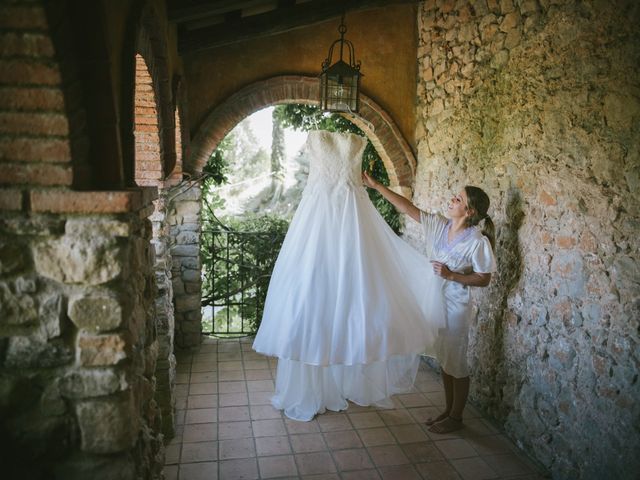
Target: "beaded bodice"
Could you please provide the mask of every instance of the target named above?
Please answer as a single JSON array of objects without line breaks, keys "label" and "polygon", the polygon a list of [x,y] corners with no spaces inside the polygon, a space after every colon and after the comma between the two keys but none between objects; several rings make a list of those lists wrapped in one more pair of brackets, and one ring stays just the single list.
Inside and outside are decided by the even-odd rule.
[{"label": "beaded bodice", "polygon": [[320,130],[310,132],[307,141],[307,147],[310,158],[310,169],[307,186],[323,185],[331,188],[341,186],[362,186],[361,171],[362,154],[366,145],[366,138],[350,133],[339,133]]}]

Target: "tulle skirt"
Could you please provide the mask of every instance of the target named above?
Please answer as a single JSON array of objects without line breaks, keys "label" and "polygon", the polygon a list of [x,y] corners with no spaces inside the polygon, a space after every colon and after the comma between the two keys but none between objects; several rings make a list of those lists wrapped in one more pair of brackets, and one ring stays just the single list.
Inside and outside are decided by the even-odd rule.
[{"label": "tulle skirt", "polygon": [[307,189],[292,221],[273,271],[261,324],[252,347],[258,352],[279,358],[274,404],[292,418],[309,419],[326,408],[337,411],[346,407],[346,399],[365,405],[388,403],[389,396],[410,389],[414,379],[419,354],[433,347],[439,328],[445,326],[441,279],[434,275],[427,259],[395,234],[372,205],[362,186],[329,188],[319,184],[317,188]]}]

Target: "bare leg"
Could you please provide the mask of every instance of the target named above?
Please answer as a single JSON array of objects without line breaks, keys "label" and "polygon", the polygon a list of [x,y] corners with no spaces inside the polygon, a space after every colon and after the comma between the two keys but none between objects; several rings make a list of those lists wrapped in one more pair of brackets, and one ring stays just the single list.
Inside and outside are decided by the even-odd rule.
[{"label": "bare leg", "polygon": [[445,386],[445,395],[448,407],[449,415],[441,420],[433,423],[428,430],[435,433],[449,433],[463,428],[462,417],[467,400],[469,391],[470,381],[469,377],[456,378],[448,375],[443,372],[443,379],[445,374],[449,377],[451,383],[452,397],[452,402],[450,405],[447,395],[447,390]]},{"label": "bare leg", "polygon": [[445,419],[449,416],[453,406],[454,400],[454,377],[450,376],[443,370],[441,370],[441,374],[444,388],[445,396],[445,404],[446,402],[445,410],[440,414],[438,416],[429,418],[425,423],[428,426],[432,425]]}]

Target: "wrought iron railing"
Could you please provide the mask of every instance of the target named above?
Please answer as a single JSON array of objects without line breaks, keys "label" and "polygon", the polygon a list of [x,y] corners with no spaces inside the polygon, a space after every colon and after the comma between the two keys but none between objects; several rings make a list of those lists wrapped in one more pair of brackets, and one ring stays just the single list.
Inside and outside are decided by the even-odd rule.
[{"label": "wrought iron railing", "polygon": [[272,270],[284,238],[283,233],[233,231],[225,229],[213,229],[202,232],[202,240],[207,249],[203,263],[203,333],[224,336],[240,336],[254,334],[257,330],[261,317]]}]

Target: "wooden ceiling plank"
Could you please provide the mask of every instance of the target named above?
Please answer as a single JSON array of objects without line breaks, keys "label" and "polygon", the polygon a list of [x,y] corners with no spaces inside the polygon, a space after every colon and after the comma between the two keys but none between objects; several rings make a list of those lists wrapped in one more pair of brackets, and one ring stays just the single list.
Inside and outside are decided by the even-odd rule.
[{"label": "wooden ceiling plank", "polygon": [[412,3],[417,3],[417,0],[325,0],[292,5],[262,14],[243,18],[238,21],[181,33],[178,40],[180,52],[194,52],[222,46],[262,37],[269,36],[324,22],[333,18],[341,16],[343,12],[368,9],[399,4]]}]

